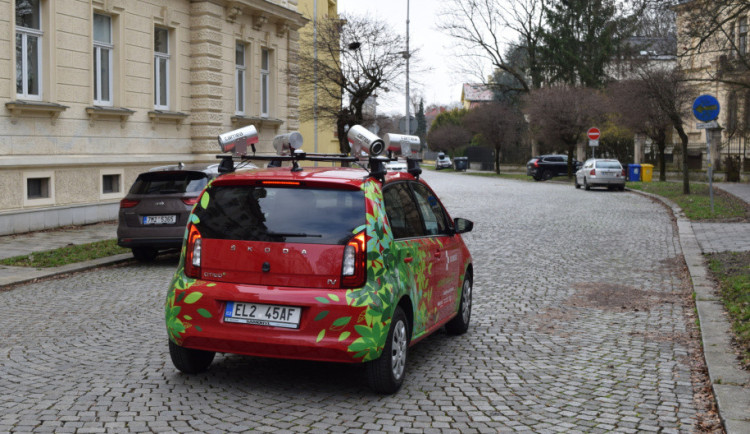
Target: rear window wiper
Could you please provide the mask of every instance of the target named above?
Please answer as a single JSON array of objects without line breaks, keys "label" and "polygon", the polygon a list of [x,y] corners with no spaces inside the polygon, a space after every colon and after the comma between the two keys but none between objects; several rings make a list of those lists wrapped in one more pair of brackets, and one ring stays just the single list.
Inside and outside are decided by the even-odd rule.
[{"label": "rear window wiper", "polygon": [[268,232],[267,234],[271,236],[290,237],[322,237],[322,235],[321,234],[317,234],[295,233],[284,233]]}]

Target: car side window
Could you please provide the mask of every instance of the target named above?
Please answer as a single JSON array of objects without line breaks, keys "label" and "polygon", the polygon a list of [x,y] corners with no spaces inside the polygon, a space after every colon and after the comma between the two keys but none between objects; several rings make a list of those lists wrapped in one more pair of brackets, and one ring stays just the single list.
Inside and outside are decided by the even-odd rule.
[{"label": "car side window", "polygon": [[385,208],[393,233],[394,238],[408,238],[424,236],[424,230],[419,212],[406,183],[398,183],[392,185],[386,186],[383,193]]},{"label": "car side window", "polygon": [[432,191],[422,184],[416,183],[411,183],[419,209],[424,221],[426,235],[437,235],[443,233],[447,233],[446,215],[439,201]]}]

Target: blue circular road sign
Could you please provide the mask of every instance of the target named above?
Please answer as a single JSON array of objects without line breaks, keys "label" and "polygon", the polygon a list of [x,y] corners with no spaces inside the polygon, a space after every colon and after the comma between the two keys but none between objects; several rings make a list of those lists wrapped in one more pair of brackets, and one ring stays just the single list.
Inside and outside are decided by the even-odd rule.
[{"label": "blue circular road sign", "polygon": [[700,121],[705,122],[709,122],[717,119],[720,111],[720,106],[718,101],[714,96],[705,94],[707,95],[702,95],[695,99],[692,109],[695,117]]}]

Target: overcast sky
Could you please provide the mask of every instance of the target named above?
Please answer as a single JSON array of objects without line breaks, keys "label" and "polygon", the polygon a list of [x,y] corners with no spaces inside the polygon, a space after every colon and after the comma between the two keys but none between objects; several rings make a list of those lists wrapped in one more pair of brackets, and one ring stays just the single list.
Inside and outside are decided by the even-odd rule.
[{"label": "overcast sky", "polygon": [[[462,82],[476,82],[477,79],[461,74],[452,59],[452,39],[437,29],[440,2],[433,0],[410,0],[410,24],[409,28],[410,50],[419,49],[420,69],[431,69],[427,72],[419,74],[410,73],[410,93],[419,92],[424,96],[426,106],[432,104],[446,105],[460,101]],[[405,35],[406,29],[407,0],[378,0],[374,2],[359,0],[338,0],[339,13],[349,12],[358,15],[374,16],[390,23],[397,32]],[[377,110],[381,113],[405,113],[405,93],[401,92],[379,93]],[[405,74],[402,80],[405,85]]]}]

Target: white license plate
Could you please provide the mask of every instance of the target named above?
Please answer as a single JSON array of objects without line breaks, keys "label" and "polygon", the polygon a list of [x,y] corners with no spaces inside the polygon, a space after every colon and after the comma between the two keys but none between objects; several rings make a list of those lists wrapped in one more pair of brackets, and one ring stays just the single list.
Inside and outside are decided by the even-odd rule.
[{"label": "white license plate", "polygon": [[224,316],[224,320],[228,322],[270,326],[274,327],[291,328],[298,328],[300,323],[301,311],[301,307],[233,302],[227,302]]},{"label": "white license plate", "polygon": [[144,225],[163,224],[175,224],[177,220],[177,215],[161,215],[159,216],[143,216],[142,221]]}]

